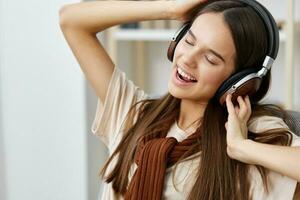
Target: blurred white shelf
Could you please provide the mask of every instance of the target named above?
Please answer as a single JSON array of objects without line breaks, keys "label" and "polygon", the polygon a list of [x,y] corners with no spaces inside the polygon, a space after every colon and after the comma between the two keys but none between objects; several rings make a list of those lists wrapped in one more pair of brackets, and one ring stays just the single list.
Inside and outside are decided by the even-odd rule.
[{"label": "blurred white shelf", "polygon": [[[177,30],[178,29],[167,29],[169,30],[163,29],[159,29],[155,30],[149,29],[118,29],[113,33],[113,37],[117,40],[128,41],[170,41],[174,35]],[[286,35],[284,31],[280,31],[280,41],[283,42],[286,40]]]},{"label": "blurred white shelf", "polygon": [[163,29],[159,29],[155,30],[149,29],[119,29],[115,31],[114,34],[115,39],[120,40],[131,40],[150,41],[167,41],[171,40],[176,31],[175,29],[167,29],[169,30]]}]

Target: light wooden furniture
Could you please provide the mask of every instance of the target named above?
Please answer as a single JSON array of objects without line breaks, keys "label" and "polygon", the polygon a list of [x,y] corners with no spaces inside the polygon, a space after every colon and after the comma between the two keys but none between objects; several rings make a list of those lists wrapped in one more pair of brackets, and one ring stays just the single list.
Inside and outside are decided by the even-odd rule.
[{"label": "light wooden furniture", "polygon": [[286,50],[285,54],[286,58],[285,62],[286,72],[286,78],[285,76],[286,84],[286,99],[285,106],[289,109],[293,109],[293,107],[294,101],[293,103],[294,96],[293,92],[294,84],[294,79],[293,74],[294,68],[293,70],[294,64],[294,39],[295,27],[294,4],[295,4],[294,0],[287,0],[287,18],[285,27],[286,37]]}]

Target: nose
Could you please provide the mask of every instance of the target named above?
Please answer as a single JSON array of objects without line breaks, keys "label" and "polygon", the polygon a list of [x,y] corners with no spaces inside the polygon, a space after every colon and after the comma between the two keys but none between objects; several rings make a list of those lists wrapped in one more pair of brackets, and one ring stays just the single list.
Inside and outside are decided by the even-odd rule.
[{"label": "nose", "polygon": [[199,57],[198,53],[197,55],[197,50],[195,49],[189,49],[191,50],[186,50],[182,57],[183,57],[182,60],[183,64],[184,64],[188,67],[192,68],[196,68],[197,66],[197,60]]}]

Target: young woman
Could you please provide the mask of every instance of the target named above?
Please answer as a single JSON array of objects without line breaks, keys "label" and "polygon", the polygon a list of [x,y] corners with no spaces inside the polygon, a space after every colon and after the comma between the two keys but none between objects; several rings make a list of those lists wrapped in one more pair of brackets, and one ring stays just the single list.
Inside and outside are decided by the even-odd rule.
[{"label": "young woman", "polygon": [[[251,96],[239,97],[234,105],[229,94],[226,99],[226,108],[213,99],[219,86],[233,74],[243,69],[261,65],[267,50],[267,34],[262,20],[253,9],[238,1],[220,1],[186,0],[181,2],[171,1],[103,1],[79,3],[64,6],[60,11],[60,24],[64,35],[79,63],[85,75],[99,97],[95,119],[92,126],[93,133],[99,135],[109,150],[110,156],[101,172],[105,182],[102,199],[223,199],[296,199],[297,190],[296,185],[300,178],[300,138],[291,131],[285,122],[284,115],[275,114],[285,112],[274,105],[263,105],[258,102],[266,95],[269,88],[271,73],[266,75],[258,92]],[[160,19],[179,20],[183,22],[192,19],[192,26],[177,45],[171,67],[172,68],[168,84],[168,92],[160,98],[153,99],[126,77],[125,73],[115,66],[96,37],[96,33],[115,25],[138,21]],[[182,84],[182,79],[189,79],[188,84]]]}]

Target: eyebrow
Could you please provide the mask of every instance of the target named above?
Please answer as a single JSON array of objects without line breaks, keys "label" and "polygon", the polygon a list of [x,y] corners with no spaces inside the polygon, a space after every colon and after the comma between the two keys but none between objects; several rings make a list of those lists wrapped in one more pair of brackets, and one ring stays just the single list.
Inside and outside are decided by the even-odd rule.
[{"label": "eyebrow", "polygon": [[[214,50],[209,48],[208,51],[212,53],[218,57],[225,63],[225,59],[217,52]],[[188,32],[197,42],[197,39],[193,32],[189,29]]]}]

